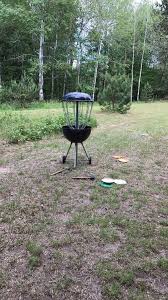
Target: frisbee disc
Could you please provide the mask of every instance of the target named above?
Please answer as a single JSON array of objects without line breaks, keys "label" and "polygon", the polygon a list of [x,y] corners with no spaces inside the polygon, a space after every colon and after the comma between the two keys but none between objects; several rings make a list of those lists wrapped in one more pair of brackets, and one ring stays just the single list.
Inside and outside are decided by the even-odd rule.
[{"label": "frisbee disc", "polygon": [[115,184],[122,185],[126,185],[127,183],[125,180],[117,179],[113,181]]},{"label": "frisbee disc", "polygon": [[110,184],[114,183],[114,179],[110,178],[104,178],[103,177],[102,182],[106,184]]}]

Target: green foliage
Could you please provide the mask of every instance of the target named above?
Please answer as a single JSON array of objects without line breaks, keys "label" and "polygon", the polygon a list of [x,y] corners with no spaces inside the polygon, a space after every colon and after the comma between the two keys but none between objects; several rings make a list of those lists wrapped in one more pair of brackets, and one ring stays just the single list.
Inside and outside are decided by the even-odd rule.
[{"label": "green foliage", "polygon": [[33,269],[39,267],[41,264],[41,258],[42,250],[41,246],[40,246],[36,243],[33,241],[28,241],[26,247],[27,251],[29,252],[30,256],[28,260],[28,264],[31,269]]},{"label": "green foliage", "polygon": [[101,95],[100,104],[102,107],[110,111],[116,111],[120,113],[126,113],[130,108],[130,82],[129,78],[125,75],[116,75],[112,76],[108,73],[105,78],[105,87]]},{"label": "green foliage", "polygon": [[6,278],[4,277],[6,277],[2,271],[0,271],[0,290],[4,288],[6,284]]},{"label": "green foliage", "polygon": [[41,246],[37,245],[35,242],[31,241],[29,241],[26,246],[27,251],[30,251],[28,252],[34,256],[40,256],[42,254],[42,250]]},{"label": "green foliage", "polygon": [[120,284],[116,283],[112,283],[114,284],[107,284],[104,289],[104,293],[108,298],[109,299],[119,299],[119,298],[121,295],[121,288]]},{"label": "green foliage", "polygon": [[[0,0],[0,76],[3,88],[0,102],[9,102],[18,101],[24,106],[37,96],[37,86],[35,86],[35,94],[32,95],[33,85],[26,85],[27,90],[18,84],[24,74],[28,74],[38,86],[39,70],[39,44],[41,29],[41,19],[44,23],[44,33],[45,43],[43,44],[44,56],[44,63],[43,68],[44,74],[44,94],[46,99],[57,99],[61,98],[64,92],[72,91],[77,89],[92,94],[96,74],[95,100],[104,85],[102,77],[108,71],[111,75],[115,76],[119,70],[121,74],[127,74],[131,78],[132,54],[132,46],[134,27],[134,16],[136,20],[135,32],[136,30],[133,96],[136,98],[137,89],[140,65],[142,54],[145,24],[147,15],[149,16],[148,25],[148,31],[143,64],[142,83],[142,87],[147,80],[153,89],[155,97],[160,97],[167,96],[167,66],[165,63],[167,60],[167,6],[165,1],[160,5],[162,18],[158,18],[159,14],[159,9],[156,14],[152,14],[152,5],[148,2],[144,1],[136,6],[136,10],[134,15],[135,6],[133,0],[129,0],[125,1],[121,0],[84,1],[68,0],[53,1],[49,0],[14,1],[10,0]],[[124,114],[129,109],[129,105],[122,104],[114,109]],[[79,63],[76,69],[72,68],[74,60]],[[99,54],[100,41],[102,41],[101,50]],[[98,72],[95,72],[98,63]],[[160,74],[162,83],[160,85]]]},{"label": "green foliage", "polygon": [[24,107],[29,103],[33,101],[37,96],[37,87],[33,80],[27,77],[22,77],[22,78],[19,82],[13,81],[12,80],[9,86],[3,86],[1,90],[0,91],[0,103],[9,103],[18,104],[23,107]]},{"label": "green foliage", "polygon": [[108,298],[109,299],[119,299],[122,287],[130,287],[133,285],[134,281],[135,274],[130,270],[126,269],[118,269],[109,261],[101,261],[97,266],[97,274],[104,284],[104,293]]},{"label": "green foliage", "polygon": [[147,82],[144,87],[142,91],[141,100],[146,101],[152,101],[153,99],[153,90],[151,85]]},{"label": "green foliage", "polygon": [[160,258],[157,263],[158,266],[164,271],[168,271],[168,259],[163,257],[164,258]]},{"label": "green foliage", "polygon": [[41,261],[39,257],[35,256],[30,256],[28,262],[28,264],[31,270],[32,269],[39,267],[41,265]]},{"label": "green foliage", "polygon": [[[42,139],[45,136],[58,133],[61,132],[62,128],[66,123],[65,117],[61,115],[57,117],[51,116],[44,117],[36,119],[32,119],[22,114],[20,114],[12,112],[6,112],[2,114],[0,114],[0,128],[3,133],[2,134],[4,138],[6,138],[9,143],[16,143],[28,141],[34,141]],[[90,124],[94,128],[97,124],[96,119],[92,118],[91,117]]]},{"label": "green foliage", "polygon": [[106,227],[108,228],[101,228],[100,231],[100,238],[105,241],[108,242],[114,243],[115,242],[120,239],[119,238],[119,237],[115,231],[110,228]]},{"label": "green foliage", "polygon": [[65,275],[61,278],[60,278],[58,282],[56,287],[58,291],[59,290],[65,290],[63,289],[67,290],[73,283],[74,285],[74,280],[68,276]]},{"label": "green foliage", "polygon": [[93,94],[93,86],[83,83],[81,84],[77,87],[78,91],[81,91],[87,93],[91,95]]}]

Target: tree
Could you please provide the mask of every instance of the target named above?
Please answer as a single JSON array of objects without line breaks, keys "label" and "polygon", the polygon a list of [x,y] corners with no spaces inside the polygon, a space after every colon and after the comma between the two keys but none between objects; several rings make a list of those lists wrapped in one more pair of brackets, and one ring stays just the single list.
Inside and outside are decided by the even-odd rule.
[{"label": "tree", "polygon": [[103,90],[100,102],[100,104],[108,110],[113,111],[117,111],[121,113],[126,113],[130,108],[130,82],[129,78],[125,75],[120,75],[120,74],[112,76],[110,74],[106,74],[106,88]]},{"label": "tree", "polygon": [[156,37],[155,35],[156,42],[155,46],[157,58],[158,58],[157,62],[157,66],[160,71],[159,74],[159,84],[160,82],[159,90],[159,94],[163,97],[167,96],[168,94],[168,87],[167,83],[168,71],[168,1],[166,0],[162,0],[160,5],[159,3],[156,9],[155,8],[155,13],[158,18],[157,17],[157,22],[155,23],[155,27]]},{"label": "tree", "polygon": [[[151,5],[145,0],[136,6],[133,0],[65,0],[0,0],[0,88],[10,86],[14,79],[18,84],[25,75],[39,86],[39,99],[60,99],[64,93],[75,90],[91,93],[97,101],[108,86],[108,76],[125,76],[130,79],[130,100],[140,99],[147,81],[152,88],[155,97],[159,95],[166,95],[168,91],[167,84],[168,69],[167,60],[168,47],[167,14],[167,1],[162,1],[161,5],[152,10]],[[162,80],[160,85],[158,78]]]}]

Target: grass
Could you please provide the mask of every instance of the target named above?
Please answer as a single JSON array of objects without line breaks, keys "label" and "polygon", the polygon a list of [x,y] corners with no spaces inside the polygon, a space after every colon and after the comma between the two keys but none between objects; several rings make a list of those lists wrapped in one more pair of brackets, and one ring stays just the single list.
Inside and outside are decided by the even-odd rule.
[{"label": "grass", "polygon": [[[6,107],[0,110],[0,117],[2,121],[4,114],[11,114],[8,120],[9,124],[1,122],[0,161],[0,197],[1,201],[0,216],[1,235],[0,240],[1,267],[0,284],[2,299],[18,299],[22,298],[39,299],[45,298],[70,299],[97,299],[108,300],[112,299],[149,300],[167,299],[167,285],[168,263],[167,257],[168,241],[168,206],[167,202],[168,196],[167,173],[166,165],[168,153],[168,120],[167,115],[168,103],[135,103],[130,112],[126,115],[103,113],[97,104],[94,108],[93,115],[98,121],[98,127],[93,129],[91,136],[86,142],[86,146],[93,159],[92,167],[82,162],[76,170],[71,170],[51,177],[51,174],[63,168],[59,161],[61,155],[66,152],[68,144],[61,135],[46,134],[46,138],[17,145],[4,143],[5,136],[3,126],[12,127],[16,118],[29,119],[29,125],[39,123],[43,126],[46,119],[57,119],[62,110],[56,103],[36,104],[26,110],[14,110]],[[127,180],[127,186],[115,186],[111,189],[103,189],[97,184],[105,176]],[[74,181],[71,177],[90,175],[96,175],[96,181]],[[130,160],[125,165],[113,159],[113,155],[122,155]],[[72,161],[68,159],[67,166],[72,167]],[[4,169],[9,169],[11,173],[4,173]],[[74,153],[70,152],[71,159]]]},{"label": "grass", "polygon": [[42,253],[42,248],[34,242],[33,241],[29,241],[26,246],[27,252],[28,250],[30,254],[34,256],[40,256]]},{"label": "grass", "polygon": [[73,283],[74,285],[74,280],[71,278],[65,275],[65,276],[62,277],[58,282],[56,286],[56,289],[59,290],[67,290]]},{"label": "grass", "polygon": [[97,267],[97,273],[98,275],[104,283],[104,292],[105,296],[109,297],[109,299],[118,299],[118,297],[121,297],[121,294],[122,286],[126,286],[127,288],[132,286],[134,282],[134,274],[132,271],[128,270],[122,270],[118,269],[114,266],[111,265],[107,262],[101,262]]},{"label": "grass", "polygon": [[110,228],[104,228],[100,230],[100,236],[101,240],[104,240],[106,242],[114,243],[119,240],[119,237],[115,231]]},{"label": "grass", "polygon": [[67,246],[71,244],[71,237],[70,236],[66,236],[66,237],[60,240],[54,240],[52,243],[53,248],[58,249],[62,247]]},{"label": "grass", "polygon": [[31,269],[33,269],[39,267],[41,264],[41,256],[43,251],[42,250],[41,246],[39,246],[36,242],[32,241],[28,241],[26,247],[26,248],[30,255],[28,259],[28,264]]},{"label": "grass", "polygon": [[0,270],[0,290],[5,287],[6,283],[6,279],[4,273],[3,274]]}]

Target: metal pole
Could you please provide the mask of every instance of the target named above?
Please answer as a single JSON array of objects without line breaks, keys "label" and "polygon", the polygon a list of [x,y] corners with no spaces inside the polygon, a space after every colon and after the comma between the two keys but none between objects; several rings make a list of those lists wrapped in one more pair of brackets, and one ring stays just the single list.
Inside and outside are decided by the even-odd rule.
[{"label": "metal pole", "polygon": [[76,102],[76,129],[79,129],[79,104],[80,103]]},{"label": "metal pole", "polygon": [[74,168],[76,168],[78,163],[78,143],[75,143],[75,157],[74,164]]},{"label": "metal pole", "polygon": [[[79,129],[79,104],[77,100],[76,105],[76,124],[75,125],[76,129]],[[78,160],[78,143],[75,143],[75,155],[74,168],[78,167],[77,166]]]}]

